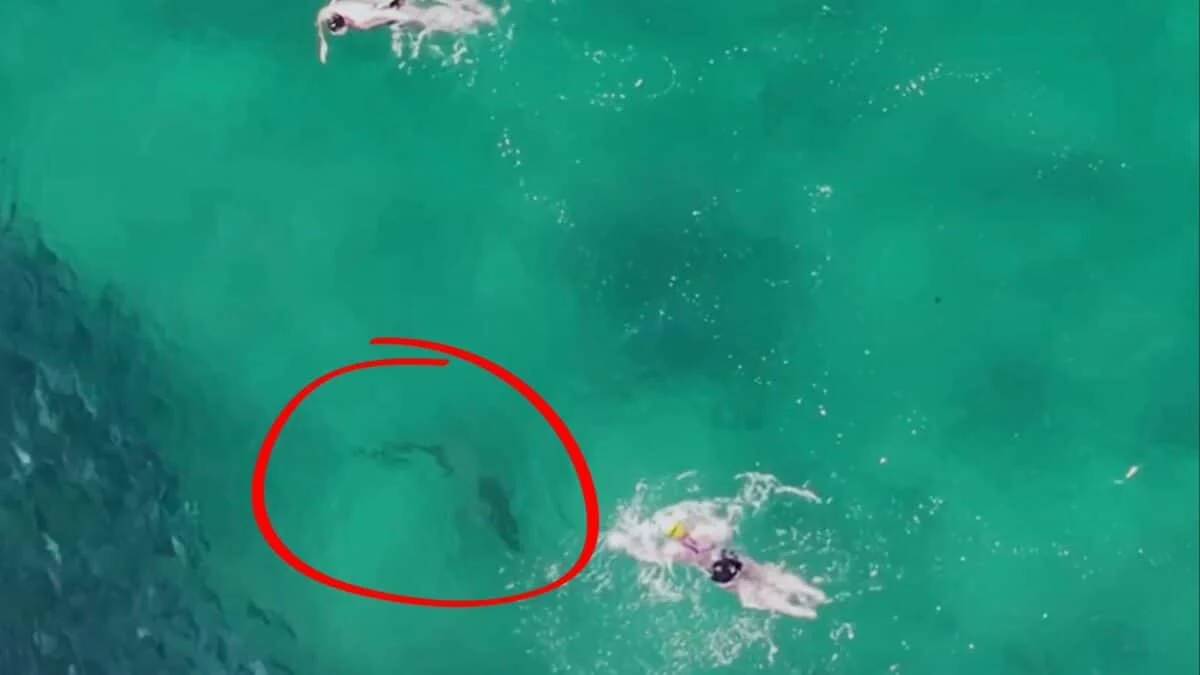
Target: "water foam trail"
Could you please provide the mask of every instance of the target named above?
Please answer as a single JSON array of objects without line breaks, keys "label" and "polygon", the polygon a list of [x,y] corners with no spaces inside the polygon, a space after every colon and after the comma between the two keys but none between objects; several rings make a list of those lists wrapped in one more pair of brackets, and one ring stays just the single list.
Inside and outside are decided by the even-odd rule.
[{"label": "water foam trail", "polygon": [[421,49],[426,39],[436,34],[458,35],[448,60],[455,62],[461,61],[466,53],[466,46],[461,36],[476,34],[483,27],[496,25],[498,12],[478,0],[439,0],[435,3],[427,6],[404,5],[400,11],[409,10],[413,18],[406,22],[399,22],[390,26],[392,51],[400,59],[408,55],[415,58],[420,56]]},{"label": "water foam trail", "polygon": [[[787,485],[767,473],[737,474],[740,488],[734,497],[676,500],[704,492],[695,472],[688,472],[656,484],[640,480],[631,499],[619,505],[602,535],[602,547],[584,573],[574,582],[539,606],[528,605],[518,632],[534,635],[553,672],[586,672],[595,675],[610,674],[684,675],[726,666],[746,659],[773,664],[779,649],[774,640],[775,626],[782,618],[770,612],[743,612],[728,606],[713,607],[725,594],[713,593],[712,582],[699,573],[676,573],[662,549],[663,531],[673,520],[686,519],[697,524],[697,531],[719,538],[732,537],[745,517],[792,508],[798,503],[820,503],[821,499],[807,488]],[[802,624],[788,620],[785,629],[792,636],[808,631]],[[548,568],[546,579],[557,577],[566,560]],[[789,549],[800,545],[802,538],[785,536]],[[646,564],[631,564],[627,557],[643,560]]]}]

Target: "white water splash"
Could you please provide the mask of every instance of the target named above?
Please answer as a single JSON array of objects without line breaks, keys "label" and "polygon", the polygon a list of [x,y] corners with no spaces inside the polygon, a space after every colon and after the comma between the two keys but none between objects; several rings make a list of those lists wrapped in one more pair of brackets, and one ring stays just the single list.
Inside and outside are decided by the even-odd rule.
[{"label": "white water splash", "polygon": [[499,12],[478,0],[438,0],[431,4],[423,6],[407,4],[398,11],[408,11],[412,17],[409,21],[390,25],[392,52],[402,61],[419,58],[426,40],[438,34],[453,36],[452,42],[448,49],[439,44],[430,44],[430,51],[447,64],[467,63],[469,51],[466,36],[476,35],[482,28],[497,25],[497,16],[507,13],[507,6],[502,7]]},{"label": "white water splash", "polygon": [[[743,484],[736,497],[704,500],[685,500],[659,509],[646,516],[644,504],[635,499],[636,508],[624,507],[618,513],[617,522],[603,537],[604,546],[609,550],[622,553],[644,564],[639,570],[639,580],[653,599],[676,599],[680,596],[668,582],[673,570],[672,542],[662,534],[674,523],[683,522],[697,539],[721,546],[733,543],[740,520],[748,513],[758,513],[773,495],[797,497],[811,503],[820,503],[820,498],[806,488],[786,485],[770,474],[752,472],[735,475]],[[816,607],[829,601],[823,592],[776,565],[760,563],[743,554],[747,566],[737,586],[737,594],[744,607],[789,613],[814,619]]]},{"label": "white water splash", "polygon": [[[553,673],[586,672],[595,675],[683,675],[743,661],[773,664],[779,651],[773,634],[782,619],[786,633],[793,636],[806,632],[802,623],[770,613],[743,610],[696,570],[672,568],[662,550],[664,529],[677,520],[688,520],[697,536],[731,539],[745,519],[772,509],[821,502],[819,497],[806,487],[786,485],[768,473],[738,473],[739,489],[734,497],[676,500],[702,492],[697,474],[690,471],[658,484],[639,481],[630,500],[618,505],[602,538],[602,547],[582,576],[538,606],[530,605],[518,631],[534,635]],[[548,564],[545,576],[551,579],[561,573],[561,565]],[[803,537],[792,537],[788,545],[802,546]],[[662,564],[635,564],[630,557]]]},{"label": "white water splash", "polygon": [[437,36],[449,36],[453,41],[448,50],[437,44],[431,44],[429,50],[442,58],[443,62],[456,64],[467,61],[467,36],[476,35],[482,29],[496,24],[498,15],[507,12],[507,5],[499,11],[479,0],[407,0],[401,4],[395,5],[377,0],[331,0],[316,13],[321,63],[326,62],[328,49],[326,35],[326,24],[332,19],[343,18],[354,31],[367,31],[377,28],[385,28],[390,32],[392,52],[400,59],[402,65],[421,56],[423,44]]}]

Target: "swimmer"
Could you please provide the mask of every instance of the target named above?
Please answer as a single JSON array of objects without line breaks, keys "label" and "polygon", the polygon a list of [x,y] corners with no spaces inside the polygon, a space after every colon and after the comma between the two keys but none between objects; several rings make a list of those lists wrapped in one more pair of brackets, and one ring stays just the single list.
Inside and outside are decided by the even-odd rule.
[{"label": "swimmer", "polygon": [[759,563],[739,554],[724,545],[728,542],[709,539],[691,531],[684,523],[676,522],[665,533],[669,541],[663,552],[673,561],[687,564],[703,569],[718,586],[736,594],[744,607],[776,612],[798,618],[815,618],[815,606],[829,602],[826,594],[797,576],[784,571],[778,566]]},{"label": "swimmer", "polygon": [[318,11],[316,21],[320,63],[326,63],[329,48],[325,33],[340,37],[352,30],[365,31],[386,26],[393,31],[410,28],[418,45],[422,38],[433,33],[449,33],[460,34],[473,31],[484,25],[493,25],[496,20],[495,12],[478,0],[437,0],[423,5],[404,0],[332,0]]},{"label": "swimmer", "polygon": [[317,14],[316,22],[319,45],[319,57],[322,64],[327,61],[328,47],[325,32],[338,37],[344,35],[351,29],[364,31],[379,27],[403,23],[405,18],[396,14],[405,4],[405,0],[380,0],[373,2],[366,0],[331,0],[329,4],[321,8]]}]

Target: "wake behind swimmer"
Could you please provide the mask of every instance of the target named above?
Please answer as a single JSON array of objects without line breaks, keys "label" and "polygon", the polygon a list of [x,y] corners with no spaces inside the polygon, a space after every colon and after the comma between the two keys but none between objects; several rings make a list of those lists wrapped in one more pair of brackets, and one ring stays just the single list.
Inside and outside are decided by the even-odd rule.
[{"label": "wake behind swimmer", "polygon": [[437,0],[428,4],[405,0],[332,0],[318,11],[316,18],[319,58],[322,64],[326,63],[329,49],[326,35],[343,36],[351,30],[364,31],[386,26],[393,31],[412,31],[417,46],[426,37],[434,33],[462,34],[475,32],[480,26],[496,24],[495,10],[477,0]]}]

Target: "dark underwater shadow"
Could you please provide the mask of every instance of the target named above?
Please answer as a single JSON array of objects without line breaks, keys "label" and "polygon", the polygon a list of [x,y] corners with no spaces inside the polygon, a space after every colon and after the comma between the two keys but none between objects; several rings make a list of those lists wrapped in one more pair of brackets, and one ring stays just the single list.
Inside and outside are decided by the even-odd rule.
[{"label": "dark underwater shadow", "polygon": [[473,419],[469,408],[459,411],[447,412],[421,429],[397,431],[397,436],[409,436],[420,440],[401,438],[354,450],[354,456],[394,470],[414,471],[437,476],[444,480],[460,483],[467,496],[466,522],[484,524],[507,550],[517,555],[524,552],[520,523],[513,505],[513,493],[509,482],[502,477],[505,452],[523,442],[521,431],[513,424],[488,411],[480,410],[474,411],[482,417]]},{"label": "dark underwater shadow", "polygon": [[205,570],[210,546],[195,503],[181,490],[179,477],[163,458],[162,417],[172,415],[169,367],[138,320],[111,287],[94,296],[82,287],[71,268],[45,244],[34,221],[19,211],[10,167],[0,166],[0,408],[0,598],[0,672],[156,675],[163,673],[223,672],[240,674],[291,672],[234,631],[220,596],[210,588]]},{"label": "dark underwater shadow", "polygon": [[765,424],[770,385],[787,381],[789,368],[801,365],[806,356],[797,346],[804,343],[814,312],[810,271],[816,253],[788,234],[742,229],[717,210],[708,217],[696,218],[667,209],[686,202],[688,189],[680,187],[681,196],[664,195],[662,199],[631,199],[605,208],[606,221],[584,222],[560,239],[559,274],[581,306],[594,315],[601,334],[587,337],[600,345],[599,353],[617,354],[618,360],[585,365],[593,390],[631,398],[646,387],[692,386],[696,381],[724,390],[723,402],[714,409],[714,418],[724,427],[756,429]]}]

